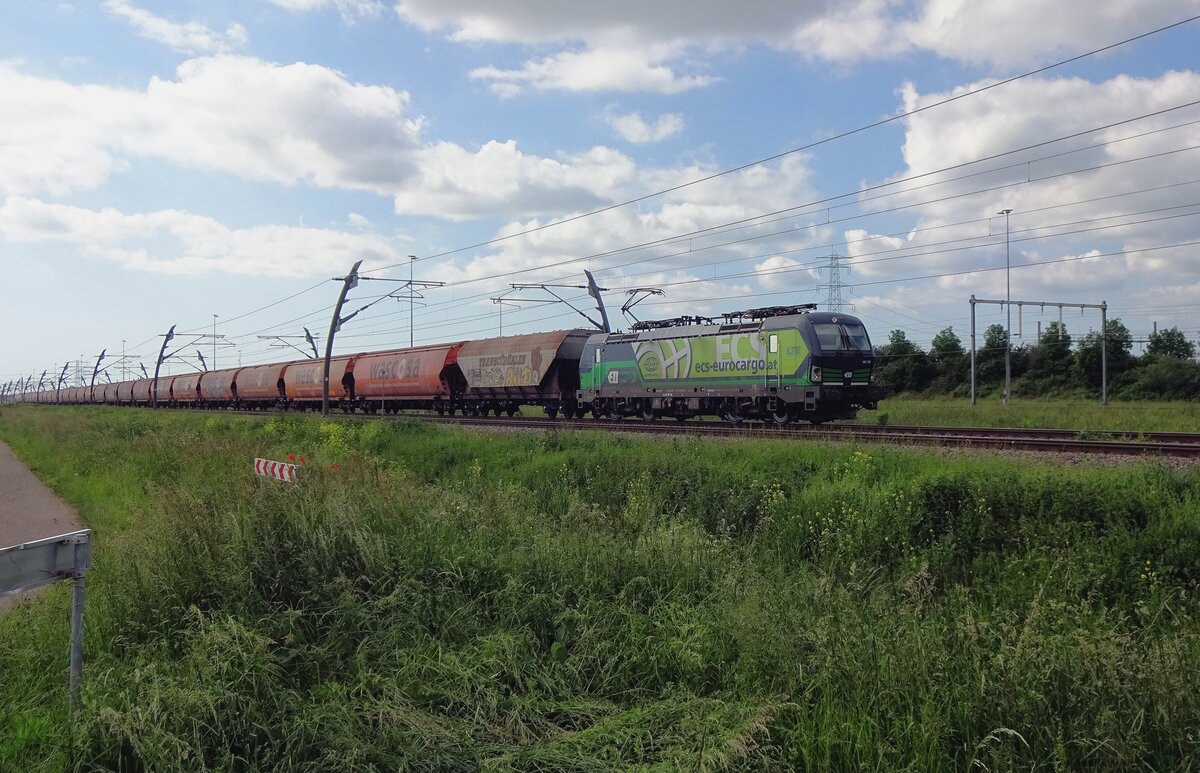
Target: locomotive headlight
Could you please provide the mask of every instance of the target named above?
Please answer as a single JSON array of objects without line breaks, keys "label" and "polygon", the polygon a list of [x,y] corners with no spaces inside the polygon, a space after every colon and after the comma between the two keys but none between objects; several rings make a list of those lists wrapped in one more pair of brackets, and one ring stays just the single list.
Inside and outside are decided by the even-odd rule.
[{"label": "locomotive headlight", "polygon": [[822,381],[822,370],[820,366],[813,365],[811,371],[811,382],[818,383]]}]

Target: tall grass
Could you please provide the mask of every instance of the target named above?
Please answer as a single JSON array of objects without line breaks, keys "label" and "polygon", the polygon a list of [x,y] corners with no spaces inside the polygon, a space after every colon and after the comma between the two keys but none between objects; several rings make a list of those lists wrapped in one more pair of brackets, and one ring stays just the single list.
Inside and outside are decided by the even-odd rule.
[{"label": "tall grass", "polygon": [[[100,535],[88,613],[88,658],[83,708],[72,724],[65,708],[65,598],[53,595],[0,620],[0,729],[0,756],[16,769],[223,770],[712,770],[1189,769],[1200,762],[1200,632],[1196,596],[1200,582],[1200,474],[1157,466],[1055,469],[995,457],[953,458],[887,449],[746,442],[655,441],[586,433],[498,435],[386,422],[355,425],[294,418],[254,420],[122,412],[4,410],[0,435],[73,501]],[[301,486],[274,485],[248,475],[250,456],[306,455]],[[59,465],[96,457],[78,477]]]},{"label": "tall grass", "polygon": [[968,399],[942,398],[890,397],[880,402],[878,411],[860,411],[857,423],[908,425],[987,427],[1061,428],[1088,431],[1160,432],[1200,432],[1200,403],[1193,401],[1114,401],[1103,407],[1098,400],[1050,398],[1015,398],[1006,406],[997,395],[981,398],[973,407]]}]

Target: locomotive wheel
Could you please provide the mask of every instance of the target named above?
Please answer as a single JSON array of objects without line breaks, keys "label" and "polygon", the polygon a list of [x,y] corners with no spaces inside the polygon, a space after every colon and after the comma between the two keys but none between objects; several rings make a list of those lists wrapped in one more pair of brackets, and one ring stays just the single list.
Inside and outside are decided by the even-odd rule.
[{"label": "locomotive wheel", "polygon": [[786,404],[780,403],[770,414],[771,420],[777,425],[785,425],[791,421],[791,417]]},{"label": "locomotive wheel", "polygon": [[652,408],[648,407],[644,407],[641,412],[641,418],[645,421],[650,422],[655,421],[657,417],[655,413]]}]

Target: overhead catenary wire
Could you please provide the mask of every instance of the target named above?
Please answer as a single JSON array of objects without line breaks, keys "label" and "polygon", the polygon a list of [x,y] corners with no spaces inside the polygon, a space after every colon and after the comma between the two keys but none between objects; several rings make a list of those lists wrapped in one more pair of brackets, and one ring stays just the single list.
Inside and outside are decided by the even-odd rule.
[{"label": "overhead catenary wire", "polygon": [[[929,247],[940,246],[963,245],[991,237],[987,234],[967,236],[940,242],[907,245],[870,252],[856,252],[854,258],[859,264],[907,258],[916,258],[951,251],[946,249],[930,251]],[[763,278],[782,273],[810,270],[821,267],[820,262],[787,266],[772,270],[755,270],[709,277],[701,277],[671,282],[659,282],[658,286],[667,287],[743,278]],[[1103,217],[1039,225],[1017,230],[1014,234],[1029,234],[1037,231],[1181,209],[1200,207],[1200,200],[1187,204],[1114,214]],[[850,246],[892,237],[889,235],[877,235],[858,240],[842,240],[821,245],[807,246],[794,251],[778,251],[705,264],[718,265],[798,252]],[[1200,213],[1188,212],[1161,218],[1150,218],[1038,236],[1020,236],[1014,241],[1026,241],[1072,235],[1100,230],[1114,229],[1174,218],[1192,216]],[[986,221],[991,218],[978,218],[928,229],[949,227]],[[972,245],[964,250],[996,246],[999,241]],[[1069,205],[1055,205],[1041,208],[1045,211]],[[879,255],[891,255],[894,257],[869,259]],[[407,331],[407,327],[390,329]],[[644,275],[629,275],[636,278]]]},{"label": "overhead catenary wire", "polygon": [[[1188,146],[1169,151],[1126,159],[1122,159],[1103,164],[1099,164],[1040,177],[1027,179],[992,187],[902,205],[883,210],[879,210],[823,223],[811,224],[803,228],[817,227],[834,223],[847,222],[877,215],[925,206],[934,203],[942,203],[948,201],[1017,186],[1043,182],[1068,176],[1156,158],[1175,153],[1198,149],[1200,146]],[[589,255],[565,260],[530,268],[522,269],[447,283],[446,287],[459,287],[492,279],[497,279],[559,266],[584,261],[589,261],[597,258],[641,248],[654,244],[664,243],[688,236],[694,236],[697,232],[693,232],[682,237],[671,237],[599,253],[593,253]],[[689,249],[681,252],[664,255],[658,255],[612,266],[606,266],[603,270],[607,271],[640,263],[661,260],[686,254],[695,254],[697,249]],[[1182,107],[1178,105],[1173,107],[1118,122],[1087,130],[1089,132],[1099,131],[1112,126],[1143,118],[1149,115],[1158,115]],[[746,238],[702,248],[700,251],[747,242],[761,237],[752,236]],[[1038,143],[991,156],[989,158],[1005,155],[1026,150],[1032,147],[1038,147],[1046,145],[1054,140]],[[1124,141],[1132,137],[1123,137],[1096,144],[1080,150],[1094,149],[1104,147],[1112,143]],[[1182,124],[1142,133],[1133,136],[1139,137],[1188,125],[1196,122],[1188,122],[1188,124]],[[487,291],[465,298],[459,297],[453,303],[460,304],[465,300],[481,299],[487,296]],[[969,165],[978,161],[972,161],[959,164],[929,173],[924,173],[923,176]],[[1091,200],[1101,200],[1118,196],[1133,195],[1142,191],[1132,191],[1103,197],[1096,197]],[[1191,184],[1195,181],[1164,186],[1157,186],[1146,190],[1157,190],[1187,184]],[[922,186],[926,187],[955,181],[960,178],[954,178],[947,181],[941,181]],[[911,189],[884,194],[888,196],[911,192]],[[840,194],[823,201],[841,198],[854,194]],[[782,211],[790,211],[804,207],[810,204],[799,205]],[[994,170],[986,170],[980,173],[974,173],[970,176],[989,173]],[[705,231],[724,227],[726,224],[711,227]],[[892,182],[904,182],[914,178],[904,178]],[[1182,106],[1191,106],[1200,102],[1188,102]],[[1077,202],[1069,202],[1058,206],[1069,206]],[[1065,154],[1055,154],[1044,158],[1058,157]],[[790,229],[782,233],[791,233],[799,229]],[[768,238],[773,234],[768,234],[760,238]],[[1078,132],[1066,137],[1078,136]],[[731,260],[739,260],[744,259],[739,257]],[[432,304],[434,308],[441,304]],[[767,215],[780,213],[776,211]],[[1025,166],[1024,162],[1018,166]],[[705,264],[710,265],[710,261]],[[989,218],[980,218],[984,220]]]},{"label": "overhead catenary wire", "polygon": [[[462,252],[471,249],[542,230],[613,209],[646,200],[655,196],[666,194],[722,176],[776,160],[792,154],[796,153],[891,122],[901,120],[921,112],[998,87],[1022,78],[1028,77],[1113,48],[1195,21],[1200,14],[1117,42],[1055,63],[1023,74],[956,95],[950,98],[926,105],[906,113],[901,113],[882,120],[835,135],[810,144],[730,169],[657,192],[618,203],[592,212],[579,215],[522,232],[507,234],[503,237],[425,257],[425,260]],[[322,286],[323,282],[318,284],[273,303],[230,319],[227,321],[234,321],[276,306],[286,301]],[[306,319],[312,319],[314,315],[327,310],[330,306],[324,308],[296,318],[289,322],[295,322]],[[139,348],[156,339],[155,335],[143,342],[131,348],[130,353],[135,355]],[[559,264],[550,264],[523,270],[518,272],[545,270]],[[473,282],[485,281],[489,278],[475,277],[455,284],[464,285]],[[285,322],[263,328],[262,332],[278,329],[289,323]],[[394,265],[368,269],[371,272],[376,272],[404,264],[398,263]],[[248,333],[237,336],[230,336],[231,339],[242,338],[255,333]],[[563,263],[585,260],[590,258],[576,258]],[[639,245],[635,245],[622,249],[638,249]],[[465,299],[460,298],[454,302],[460,305]],[[1101,145],[1096,145],[1079,150],[1086,150]],[[502,276],[509,275],[515,272],[505,272]],[[1082,132],[1071,136],[1079,136],[1087,132]],[[727,228],[737,223],[723,225]],[[980,160],[965,163],[980,163]],[[684,237],[676,236],[671,238],[678,239]],[[861,216],[866,217],[873,213],[869,213]],[[814,206],[810,204],[801,206]],[[765,216],[759,215],[760,219]],[[714,226],[718,228],[723,226]]]},{"label": "overhead catenary wire", "polygon": [[[547,224],[466,246],[440,252],[416,260],[426,260],[443,257],[534,233],[635,204],[799,153],[920,114],[927,111],[1058,68],[1198,20],[1198,14],[1050,64],[916,108],[814,141],[795,148],[667,188]],[[368,273],[390,269],[405,264],[398,263],[372,269]]]},{"label": "overhead catenary wire", "polygon": [[[1200,103],[1200,101],[1184,103],[1148,113],[1065,135],[1051,140],[1047,140],[943,168],[896,180],[872,188],[876,189],[892,186],[905,182],[910,182],[915,179],[943,173],[955,169],[962,168],[998,158],[1089,134],[1147,118],[1161,115]],[[673,240],[693,237],[699,233],[714,231],[718,229],[727,229],[764,218],[777,213],[767,213],[738,221],[716,225],[693,233],[674,236],[639,245],[632,245],[610,251],[557,262],[486,277],[476,277],[458,282],[447,283],[449,287],[460,286],[522,273],[545,270],[560,265],[589,260],[611,254],[639,249],[659,243],[666,243]],[[1060,156],[1071,153],[1076,153],[1103,147],[1109,144],[1165,131],[1196,123],[1193,121],[1168,127],[1164,127],[1130,136],[1118,138],[1057,154],[1027,161],[1019,165],[1025,165],[1031,162]],[[259,330],[244,334],[229,336],[230,341],[265,332],[276,330],[296,322],[315,319],[315,315],[326,313],[330,306],[327,305],[321,308],[284,322],[268,326]],[[815,202],[809,202],[789,208],[783,212],[790,212],[807,207],[817,206],[822,203],[828,203],[851,196],[860,196],[863,191],[859,190],[851,193],[842,194]],[[298,296],[316,289],[325,283],[321,282],[273,303],[231,319],[230,321],[240,319]],[[903,208],[912,208],[930,202],[922,202],[882,211],[867,213],[842,219],[835,222],[841,222],[868,217]],[[1011,185],[1027,184],[1051,177],[1058,177],[1068,174],[1075,174],[1085,170],[1074,170],[1069,172],[1028,181],[1020,181]],[[998,169],[994,168],[974,173],[970,176],[995,173]],[[910,192],[912,189],[901,191],[895,191],[884,195],[895,195]],[[665,259],[662,255],[635,262],[646,262],[650,260]],[[957,195],[954,197],[973,195],[978,195],[979,191],[975,191]],[[460,304],[465,300],[474,299],[469,297],[456,299],[455,303]],[[1127,163],[1132,160],[1122,160],[1111,164]],[[1109,165],[1098,165],[1089,169],[1101,168]],[[939,181],[931,184],[942,184],[950,181]],[[481,293],[479,297],[483,297],[487,293]],[[605,270],[611,270],[615,267],[609,267]],[[442,304],[432,304],[436,307]],[[382,269],[370,269],[374,271]]]}]

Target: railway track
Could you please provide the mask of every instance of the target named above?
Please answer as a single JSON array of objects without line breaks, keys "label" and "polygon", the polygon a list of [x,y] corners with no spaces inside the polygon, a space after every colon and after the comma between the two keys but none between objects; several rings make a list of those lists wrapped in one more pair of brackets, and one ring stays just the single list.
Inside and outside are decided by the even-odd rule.
[{"label": "railway track", "polygon": [[536,418],[426,417],[412,416],[432,423],[515,429],[544,429],[607,430],[645,434],[663,434],[699,436],[860,441],[898,444],[1062,453],[1200,457],[1200,434],[1182,433],[1082,433],[1078,431],[1052,429],[847,425],[810,425],[732,424],[712,422],[645,422],[634,419],[618,420],[557,420]]},{"label": "railway track", "polygon": [[[617,431],[626,433],[735,438],[768,438],[794,440],[822,440],[887,443],[897,445],[969,448],[1008,451],[1034,451],[1062,454],[1111,455],[1188,458],[1200,458],[1200,433],[1106,431],[1102,432],[1041,428],[1000,428],[838,424],[810,425],[777,425],[766,423],[731,423],[703,420],[680,422],[661,420],[651,422],[633,418],[624,419],[574,420],[530,417],[441,416],[419,413],[403,413],[395,417],[436,424],[501,429],[533,430],[570,429],[580,431]],[[260,417],[282,415],[274,411],[223,409],[184,409]],[[366,420],[380,418],[375,415],[334,413],[329,417],[341,420]]]}]

